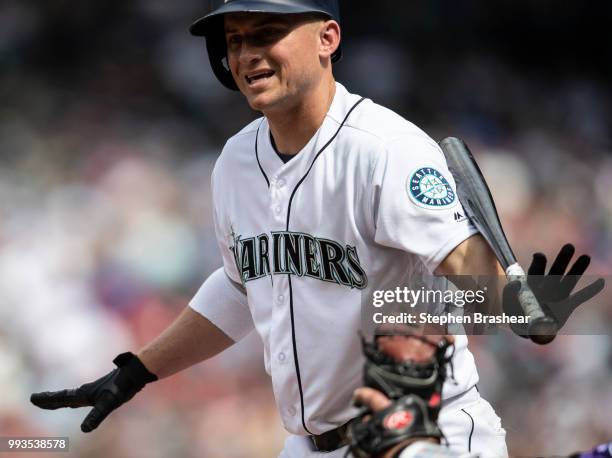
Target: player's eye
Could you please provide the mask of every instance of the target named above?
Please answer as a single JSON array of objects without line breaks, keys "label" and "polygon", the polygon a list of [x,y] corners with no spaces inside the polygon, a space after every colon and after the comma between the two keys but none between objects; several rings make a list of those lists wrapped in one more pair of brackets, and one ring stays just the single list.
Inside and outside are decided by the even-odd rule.
[{"label": "player's eye", "polygon": [[254,46],[267,46],[272,44],[278,41],[284,37],[288,32],[285,28],[273,27],[267,27],[260,29],[249,38]]},{"label": "player's eye", "polygon": [[227,43],[228,49],[235,49],[241,45],[242,41],[242,37],[239,35],[231,35],[227,37]]},{"label": "player's eye", "polygon": [[229,51],[237,51],[246,42],[248,46],[259,47],[263,47],[270,46],[284,37],[289,31],[285,28],[278,27],[265,27],[258,29],[252,33],[244,35],[236,34],[227,35],[226,37],[227,47]]}]

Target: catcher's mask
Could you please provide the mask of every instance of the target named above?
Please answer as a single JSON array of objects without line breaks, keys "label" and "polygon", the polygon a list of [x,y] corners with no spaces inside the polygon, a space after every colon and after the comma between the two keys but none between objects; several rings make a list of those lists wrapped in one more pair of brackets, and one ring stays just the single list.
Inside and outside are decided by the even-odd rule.
[{"label": "catcher's mask", "polygon": [[438,409],[443,384],[448,375],[447,371],[450,367],[450,379],[454,380],[452,360],[455,348],[453,344],[444,339],[436,343],[432,343],[424,336],[409,335],[408,337],[423,341],[436,348],[434,354],[430,361],[419,363],[410,360],[404,361],[399,361],[381,351],[378,346],[378,340],[386,336],[378,334],[371,343],[362,336],[363,351],[366,357],[366,362],[364,370],[364,384],[385,393],[391,399],[398,399],[408,394],[415,394],[430,402],[435,399],[435,406],[429,406]]}]

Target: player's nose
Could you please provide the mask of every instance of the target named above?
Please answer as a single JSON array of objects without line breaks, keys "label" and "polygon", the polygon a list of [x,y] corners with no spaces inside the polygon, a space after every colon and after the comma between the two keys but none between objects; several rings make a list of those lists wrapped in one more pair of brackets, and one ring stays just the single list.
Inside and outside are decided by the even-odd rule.
[{"label": "player's nose", "polygon": [[261,49],[254,46],[247,41],[249,40],[245,40],[239,54],[238,59],[239,63],[243,66],[247,66],[261,59]]}]

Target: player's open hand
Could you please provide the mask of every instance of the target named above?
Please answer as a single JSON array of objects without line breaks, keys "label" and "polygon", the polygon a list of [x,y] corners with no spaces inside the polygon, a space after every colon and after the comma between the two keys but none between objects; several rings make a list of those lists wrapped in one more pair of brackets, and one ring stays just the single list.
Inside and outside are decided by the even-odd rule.
[{"label": "player's open hand", "polygon": [[73,408],[90,406],[94,407],[85,418],[81,425],[81,430],[86,433],[96,429],[105,418],[114,410],[129,400],[148,383],[157,380],[157,376],[149,372],[138,357],[128,352],[118,356],[112,361],[119,367],[97,380],[83,385],[78,388],[51,392],[33,393],[30,398],[32,403],[41,408],[51,410],[68,407]]},{"label": "player's open hand", "polygon": [[[575,253],[574,245],[567,244],[560,250],[547,275],[546,271],[547,257],[541,253],[534,254],[533,259],[527,273],[527,282],[541,306],[544,313],[555,319],[559,329],[561,329],[575,309],[595,296],[604,289],[605,281],[601,278],[572,294],[572,292],[586,271],[590,263],[590,255],[581,255],[567,272],[571,260]],[[519,316],[524,314],[518,300],[518,294],[521,282],[515,281],[508,284],[503,291],[503,305],[505,313],[510,315]],[[514,332],[523,337],[528,337],[528,324],[513,324],[512,328]]]}]

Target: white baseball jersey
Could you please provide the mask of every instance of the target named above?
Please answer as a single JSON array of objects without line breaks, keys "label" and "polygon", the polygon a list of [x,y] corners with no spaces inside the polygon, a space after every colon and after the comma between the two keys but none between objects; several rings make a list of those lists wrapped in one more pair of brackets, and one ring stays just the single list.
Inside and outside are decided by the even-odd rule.
[{"label": "white baseball jersey", "polygon": [[[287,430],[297,435],[320,434],[347,422],[357,413],[349,404],[354,389],[362,384],[363,359],[359,335],[362,297],[383,284],[400,284],[408,272],[433,271],[457,245],[477,231],[466,219],[456,221],[455,213],[462,210],[456,196],[454,182],[439,146],[418,128],[391,111],[349,92],[338,83],[335,98],[320,128],[298,155],[285,164],[274,149],[267,120],[263,117],[251,123],[228,141],[213,171],[214,219],[224,266],[207,280],[190,304],[236,341],[255,328],[264,342],[266,371],[270,374],[280,415]],[[443,391],[445,399],[463,393],[476,384],[478,377],[465,335],[457,337],[454,361],[456,383],[447,383]],[[246,288],[246,298],[228,279]]]}]

